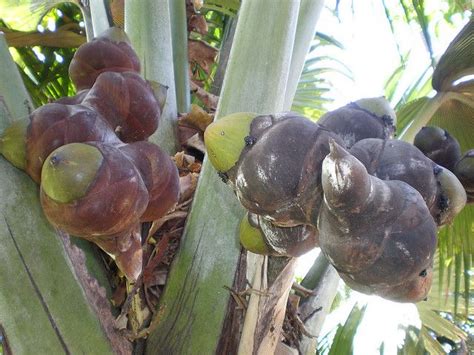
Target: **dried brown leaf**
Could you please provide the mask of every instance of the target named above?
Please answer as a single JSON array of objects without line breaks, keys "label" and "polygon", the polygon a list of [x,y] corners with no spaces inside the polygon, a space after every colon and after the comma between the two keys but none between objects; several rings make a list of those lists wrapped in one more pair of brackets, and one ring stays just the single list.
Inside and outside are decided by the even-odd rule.
[{"label": "dried brown leaf", "polygon": [[[203,153],[204,154],[206,153],[206,149],[202,135],[198,134],[196,134],[191,137],[185,142],[185,145],[191,148],[193,148]],[[190,165],[195,165],[193,164],[192,164]]]},{"label": "dried brown leaf", "polygon": [[187,145],[187,141],[192,137],[197,134],[199,134],[199,130],[193,127],[183,126],[178,124],[178,139],[179,143],[182,147]]},{"label": "dried brown leaf", "polygon": [[153,222],[148,234],[147,240],[153,236],[166,222],[173,219],[180,218],[185,219],[187,215],[187,212],[181,211],[177,211],[170,213],[157,220]]},{"label": "dried brown leaf", "polygon": [[188,31],[194,31],[203,35],[207,34],[208,30],[208,25],[205,19],[202,15],[198,14],[191,16],[188,21]]},{"label": "dried brown leaf", "polygon": [[214,63],[218,52],[218,50],[205,42],[201,40],[188,39],[188,59],[191,64],[197,64],[208,74],[210,73],[212,64]]},{"label": "dried brown leaf", "polygon": [[75,32],[66,30],[59,29],[55,32],[26,32],[7,30],[2,28],[1,31],[5,30],[5,37],[9,46],[15,47],[36,46],[70,48],[78,47],[86,42],[86,37]]},{"label": "dried brown leaf", "polygon": [[124,303],[126,298],[126,288],[124,283],[120,283],[116,288],[113,293],[111,299],[112,304],[116,307],[118,307]]},{"label": "dried brown leaf", "polygon": [[189,113],[181,117],[178,122],[178,137],[181,145],[191,147],[199,150],[205,153],[203,138],[203,133],[209,124],[211,124],[213,120],[213,116],[202,109],[200,106],[193,104]]},{"label": "dried brown leaf", "polygon": [[209,110],[215,111],[218,103],[219,97],[208,92],[201,88],[196,82],[192,81],[191,82],[190,84],[191,90],[202,102]]},{"label": "dried brown leaf", "polygon": [[168,246],[169,240],[169,235],[165,233],[156,246],[154,255],[150,258],[143,272],[143,279],[144,285],[148,287],[148,286],[152,285],[152,281],[154,278],[155,270],[159,264],[162,260],[166,252]]},{"label": "dried brown leaf", "polygon": [[191,127],[196,129],[202,132],[204,132],[208,125],[212,123],[214,117],[210,114],[204,110],[198,105],[192,103],[190,112],[180,118],[177,125]]},{"label": "dried brown leaf", "polygon": [[113,22],[115,27],[123,28],[124,26],[124,0],[109,0],[110,11],[112,16]]},{"label": "dried brown leaf", "polygon": [[175,154],[174,159],[176,165],[180,171],[181,172],[187,172],[189,171],[188,167],[192,164],[195,163],[195,158],[192,156],[187,154],[182,151]]},{"label": "dried brown leaf", "polygon": [[201,170],[202,164],[199,162],[195,162],[188,166],[190,172],[197,174],[199,174]]},{"label": "dried brown leaf", "polygon": [[199,175],[196,173],[190,173],[180,178],[180,189],[181,187],[180,195],[180,199],[179,203],[186,201],[192,197],[196,189]]},{"label": "dried brown leaf", "polygon": [[152,273],[147,281],[148,283],[148,287],[157,286],[164,286],[166,283],[167,278],[168,274],[168,270],[163,269],[161,270],[157,270]]}]

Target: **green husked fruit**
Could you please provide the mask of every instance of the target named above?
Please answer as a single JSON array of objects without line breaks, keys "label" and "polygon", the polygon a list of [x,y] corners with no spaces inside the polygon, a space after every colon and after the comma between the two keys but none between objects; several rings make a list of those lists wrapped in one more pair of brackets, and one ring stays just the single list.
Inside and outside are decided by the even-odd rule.
[{"label": "green husked fruit", "polygon": [[249,222],[247,213],[243,218],[240,225],[240,242],[243,247],[249,251],[256,254],[269,255],[269,250],[264,240],[263,232],[258,228],[252,226]]},{"label": "green husked fruit", "polygon": [[383,97],[376,97],[374,98],[366,98],[360,99],[355,101],[355,104],[361,108],[366,110],[379,117],[387,116],[393,120],[393,124],[396,125],[396,114],[392,107],[391,107],[389,102]]},{"label": "green husked fruit", "polygon": [[14,121],[4,132],[0,138],[0,153],[9,161],[16,167],[20,169],[25,170],[26,166],[26,139],[27,129],[30,122],[29,118],[25,118],[20,120]]},{"label": "green husked fruit", "polygon": [[235,165],[239,159],[242,151],[246,145],[245,138],[249,135],[251,122],[258,115],[254,113],[235,113],[224,117],[208,126],[204,134],[204,139],[209,159],[217,171],[224,173],[231,169]]},{"label": "green husked fruit", "polygon": [[102,153],[95,147],[90,145],[79,143],[73,143],[61,147],[52,152],[48,157],[45,162],[42,169],[41,182],[43,191],[52,199],[62,203],[69,203],[85,196],[89,188],[94,181],[103,161]]}]

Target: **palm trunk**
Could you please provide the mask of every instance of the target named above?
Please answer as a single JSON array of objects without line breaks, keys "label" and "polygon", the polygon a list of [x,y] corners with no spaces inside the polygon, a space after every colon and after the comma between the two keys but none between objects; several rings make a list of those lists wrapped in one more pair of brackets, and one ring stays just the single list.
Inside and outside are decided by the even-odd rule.
[{"label": "palm trunk", "polygon": [[168,87],[166,101],[157,131],[150,139],[170,154],[174,154],[178,149],[176,136],[177,114],[177,106],[173,55],[170,4],[168,0],[145,0],[141,1],[125,1],[125,30],[129,36],[133,46],[139,57],[142,64],[142,75],[148,80],[157,82]]},{"label": "palm trunk", "polygon": [[[222,352],[222,344],[228,343],[221,336],[240,338],[240,334],[222,333],[223,329],[239,329],[224,325],[227,320],[237,318],[229,316],[230,293],[224,287],[233,287],[236,274],[241,275],[243,271],[237,267],[243,265],[237,238],[238,227],[243,211],[228,187],[223,184],[206,158],[201,173],[199,183],[178,254],[173,264],[164,293],[159,303],[160,322],[148,339],[147,352],[151,354],[162,353],[178,353],[182,354]],[[293,53],[295,34],[299,31],[298,48],[308,48],[314,32],[314,26],[318,16],[312,18],[301,16],[302,22],[298,23],[300,1],[283,2],[276,6],[269,0],[255,2],[246,0],[242,3],[238,18],[237,27],[215,119],[234,112],[249,111],[260,113],[273,113],[287,109],[293,94],[287,92],[287,82],[297,82],[306,53],[303,49]],[[293,279],[293,260],[283,267],[278,276],[267,283],[266,269],[266,258],[252,255],[253,261],[248,269],[248,279],[259,292],[251,294],[239,349],[239,353],[272,353],[278,343],[289,289]],[[320,9],[321,2],[303,1],[305,12],[311,5]],[[270,293],[276,295],[267,300],[260,295]],[[251,309],[256,310],[257,314],[252,314]],[[223,347],[229,351],[237,350]],[[306,22],[312,20],[312,25]]]}]

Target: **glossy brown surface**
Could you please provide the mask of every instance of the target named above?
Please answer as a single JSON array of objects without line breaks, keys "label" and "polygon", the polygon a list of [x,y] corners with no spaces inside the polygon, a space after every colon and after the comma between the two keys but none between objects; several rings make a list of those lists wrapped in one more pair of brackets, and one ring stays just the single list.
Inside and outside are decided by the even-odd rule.
[{"label": "glossy brown surface", "polygon": [[148,142],[137,142],[131,144],[123,145],[120,149],[136,166],[141,175],[149,193],[149,203],[144,213],[139,220],[143,221],[154,221],[161,217],[174,208],[178,201],[180,189],[178,171],[176,166],[169,156],[155,144]]},{"label": "glossy brown surface", "polygon": [[81,104],[84,99],[88,93],[90,89],[84,89],[79,91],[76,95],[72,96],[66,96],[54,101],[54,103],[68,105],[72,105]]},{"label": "glossy brown surface", "polygon": [[113,236],[101,237],[96,237],[91,240],[97,244],[100,248],[109,254],[114,256],[115,261],[120,270],[125,274],[128,280],[132,281],[136,281],[142,270],[143,251],[140,230],[140,224],[137,224],[132,228]]},{"label": "glossy brown surface", "polygon": [[318,246],[318,232],[316,227],[307,224],[290,227],[280,227],[273,225],[270,221],[260,218],[259,226],[263,233],[265,242],[269,248],[269,249],[274,251],[276,255],[285,256],[297,257],[302,255]]},{"label": "glossy brown surface", "polygon": [[462,184],[466,192],[469,204],[474,202],[474,148],[465,153],[457,163],[454,169],[454,173]]},{"label": "glossy brown surface", "polygon": [[112,71],[116,72],[131,71],[140,72],[140,65],[138,57],[131,46],[126,42],[117,42],[105,37],[99,37],[89,42],[84,44],[79,47],[72,60],[69,69],[69,74],[71,79],[78,90],[87,89],[92,87],[98,75],[105,71]]},{"label": "glossy brown surface", "polygon": [[145,185],[137,169],[127,157],[119,150],[113,146],[97,142],[90,142],[86,144],[97,147],[103,155],[103,162],[97,173],[96,179],[91,185],[86,195],[82,198],[70,203],[60,203],[50,198],[41,189],[41,201],[45,215],[52,224],[70,234],[90,239],[101,236],[111,236],[129,230],[138,223],[148,204],[148,193]]},{"label": "glossy brown surface", "polygon": [[366,110],[361,108],[355,103],[351,103],[333,111],[328,112],[319,119],[318,123],[330,130],[339,135],[343,141],[346,148],[350,148],[357,142],[363,139],[370,138],[375,138],[388,139],[393,137],[395,129],[392,119],[388,116],[384,116],[380,117]]},{"label": "glossy brown surface", "polygon": [[[322,180],[325,197],[325,202],[322,208],[318,223],[321,249],[330,261],[352,288],[367,293],[374,293],[390,299],[406,302],[415,302],[425,298],[430,286],[430,280],[427,276],[427,271],[431,268],[436,247],[436,225],[421,195],[406,183],[399,181],[384,181],[372,176],[368,175],[364,165],[342,148],[335,145],[333,150],[323,163],[323,173]],[[368,184],[368,188],[361,188],[365,193],[360,193],[360,187]]]},{"label": "glossy brown surface", "polygon": [[32,177],[35,182],[40,183],[41,169],[43,164],[49,154],[54,150],[59,147],[69,143],[76,143],[92,141],[117,144],[121,142],[110,127],[101,116],[89,108],[81,105],[64,105],[55,103],[51,103],[40,107],[33,112],[30,117],[31,121],[27,131],[26,147],[27,153],[27,166],[26,171]]},{"label": "glossy brown surface", "polygon": [[306,118],[292,113],[275,119],[270,116],[258,117],[252,122],[249,143],[242,153],[239,161],[236,165],[228,174],[234,185],[238,197],[243,206],[251,212],[267,217],[279,226],[290,226],[310,223],[317,216],[322,197],[322,191],[320,187],[320,171],[322,161],[329,151],[328,140],[332,137],[336,139],[333,134]]},{"label": "glossy brown surface", "polygon": [[436,170],[436,164],[428,158],[416,147],[406,142],[392,139],[386,140],[372,138],[374,139],[365,139],[356,143],[350,150],[350,153],[363,163],[369,174],[377,177],[383,180],[399,180],[408,184],[419,192],[422,196],[434,218],[439,212],[437,201],[438,188],[435,174]]},{"label": "glossy brown surface", "polygon": [[159,104],[150,85],[139,74],[132,72],[128,72],[118,73],[110,71],[99,75],[94,85],[87,94],[82,103],[90,107],[104,117],[111,126],[123,142],[133,142],[147,139],[151,135],[156,131],[161,114]]},{"label": "glossy brown surface", "polygon": [[422,128],[417,134],[414,139],[414,145],[428,157],[437,164],[442,166],[452,171],[456,163],[461,158],[461,149],[458,141],[445,130],[434,126],[428,126]]}]

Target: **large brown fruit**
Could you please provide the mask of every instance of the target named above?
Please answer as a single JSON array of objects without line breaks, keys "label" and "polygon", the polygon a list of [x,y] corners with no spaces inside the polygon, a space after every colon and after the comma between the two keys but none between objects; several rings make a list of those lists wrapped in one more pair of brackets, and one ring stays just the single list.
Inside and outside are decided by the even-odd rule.
[{"label": "large brown fruit", "polygon": [[412,187],[402,181],[384,181],[368,174],[363,164],[335,143],[331,143],[331,152],[323,161],[322,183],[324,191],[324,201],[318,221],[320,248],[350,286],[356,290],[367,293],[374,293],[386,298],[402,302],[416,302],[425,298],[429,290],[431,282],[430,276],[436,244],[436,225],[421,195]]},{"label": "large brown fruit", "polygon": [[54,101],[54,103],[66,105],[74,105],[81,104],[84,99],[88,93],[90,89],[84,89],[77,92],[76,95],[72,96],[68,96],[60,98]]},{"label": "large brown fruit", "polygon": [[149,201],[146,210],[140,218],[141,222],[157,220],[175,207],[178,201],[180,190],[178,170],[171,158],[161,149],[155,144],[148,142],[138,142],[130,144],[124,145],[119,148],[134,164],[138,170],[144,182],[149,194]]},{"label": "large brown fruit", "polygon": [[384,180],[399,180],[408,184],[420,193],[439,227],[440,226],[451,222],[455,216],[464,207],[465,197],[460,184],[454,176],[446,169],[436,164],[422,153],[418,148],[406,142],[392,139],[386,140],[372,138],[359,141],[350,149],[351,154],[364,164],[369,174]]},{"label": "large brown fruit", "polygon": [[461,158],[461,149],[458,141],[445,130],[435,126],[428,126],[422,128],[417,134],[414,139],[414,145],[428,157],[437,164],[442,166],[452,171],[456,163]]},{"label": "large brown fruit", "polygon": [[293,226],[303,224],[310,224],[316,220],[322,200],[322,191],[320,181],[320,175],[322,161],[329,151],[328,140],[332,138],[340,141],[333,133],[304,117],[293,114],[286,114],[279,116],[259,116],[252,120],[250,127],[250,134],[245,138],[247,143],[241,154],[238,162],[227,174],[242,205],[251,212],[263,216],[278,226]]},{"label": "large brown fruit", "polygon": [[69,144],[61,147],[51,153],[46,160],[42,173],[41,194],[41,202],[44,212],[50,223],[70,234],[88,239],[100,237],[111,237],[131,232],[139,222],[148,204],[148,192],[139,172],[132,162],[118,148],[103,143],[95,142]]},{"label": "large brown fruit", "polygon": [[283,256],[297,257],[304,254],[318,246],[318,231],[315,226],[308,224],[304,224],[291,227],[280,227],[275,225],[271,222],[259,216],[259,226],[263,234],[266,245],[272,250],[274,255]]},{"label": "large brown fruit", "polygon": [[315,226],[307,224],[290,227],[280,227],[275,225],[261,216],[251,213],[247,213],[243,218],[240,227],[240,233],[239,238],[242,245],[248,250],[254,253],[259,254],[278,256],[297,257],[302,255],[318,246],[318,232]]},{"label": "large brown fruit", "polygon": [[454,168],[454,172],[455,174],[462,184],[466,192],[468,199],[469,204],[474,202],[474,148],[465,153],[457,163]]},{"label": "large brown fruit", "polygon": [[109,71],[119,72],[130,71],[140,72],[140,66],[139,59],[131,46],[128,38],[124,32],[117,28],[111,28],[93,40],[80,46],[76,52],[70,64],[69,71],[69,75],[71,79],[78,91],[92,87],[96,79],[102,72]]},{"label": "large brown fruit", "polygon": [[139,74],[132,72],[125,72],[121,73],[111,72],[104,72],[98,76],[94,85],[89,91],[82,102],[82,104],[89,106],[102,116],[110,125],[114,130],[120,139],[125,142],[133,142],[147,139],[150,136],[156,131],[161,114],[161,109],[159,104],[150,85]]}]

